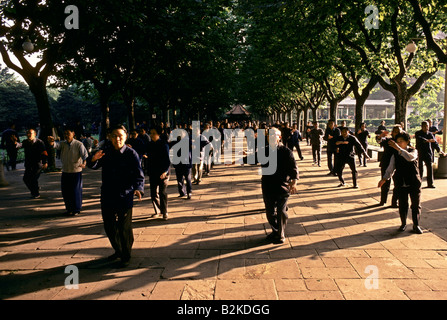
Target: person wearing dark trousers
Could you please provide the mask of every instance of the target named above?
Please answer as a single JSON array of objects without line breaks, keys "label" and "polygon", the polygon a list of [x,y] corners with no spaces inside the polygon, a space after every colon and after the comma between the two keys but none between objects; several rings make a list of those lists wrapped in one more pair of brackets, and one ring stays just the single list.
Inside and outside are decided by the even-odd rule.
[{"label": "person wearing dark trousers", "polygon": [[298,129],[296,124],[295,123],[292,127],[292,132],[291,137],[289,140],[288,148],[292,150],[293,153],[293,149],[296,148],[298,156],[302,161],[304,158],[302,155],[302,153],[300,147],[300,141],[303,141],[303,139],[299,130]]},{"label": "person wearing dark trousers", "polygon": [[9,128],[3,131],[1,138],[1,149],[5,149],[9,158],[5,165],[8,171],[11,167],[11,170],[16,170],[17,159],[18,151],[18,145],[20,142],[20,140],[16,130],[15,129],[15,124],[11,123]]},{"label": "person wearing dark trousers", "polygon": [[18,143],[18,148],[23,147],[25,152],[25,172],[23,178],[25,184],[31,193],[31,197],[35,199],[40,198],[40,191],[38,180],[42,171],[48,167],[48,154],[44,142],[36,137],[36,130],[32,129],[28,129],[26,132],[27,138],[22,143]]},{"label": "person wearing dark trousers", "polygon": [[332,175],[336,176],[337,175],[336,170],[337,167],[336,162],[336,151],[337,147],[336,146],[336,142],[338,138],[340,135],[340,130],[335,126],[335,122],[333,120],[329,120],[327,125],[323,139],[328,142],[327,143],[327,163],[329,171],[328,175]]},{"label": "person wearing dark trousers", "polygon": [[401,225],[398,231],[404,231],[406,228],[406,224],[409,206],[408,197],[411,199],[411,206],[413,226],[413,232],[420,234],[424,233],[423,232],[419,225],[421,212],[420,197],[421,199],[421,179],[418,170],[418,151],[410,146],[410,137],[407,133],[403,132],[396,135],[396,141],[392,140],[389,141],[390,146],[397,151],[391,156],[390,162],[382,179],[377,186],[381,188],[383,184],[393,176],[395,177],[395,182],[398,187],[399,207],[399,212],[401,220]]},{"label": "person wearing dark trousers", "polygon": [[[381,169],[381,177],[383,178],[392,156],[395,152],[395,149],[390,146],[390,140],[395,141],[396,136],[403,131],[401,125],[398,124],[393,127],[390,137],[388,131],[383,131],[378,135],[376,136],[376,140],[380,145],[383,149],[383,154],[379,165]],[[387,203],[388,195],[390,189],[391,183],[391,179],[388,179],[381,187],[381,196],[380,205],[382,206]],[[398,207],[398,188],[394,182],[394,186],[392,194],[391,207],[396,208]]]},{"label": "person wearing dark trousers", "polygon": [[314,120],[313,124],[313,128],[310,132],[310,140],[312,148],[313,161],[313,165],[318,165],[320,168],[321,164],[321,158],[322,140],[324,136],[324,132],[319,126],[318,122]]},{"label": "person wearing dark trousers", "polygon": [[80,213],[82,206],[82,169],[85,168],[86,162],[89,155],[87,150],[82,142],[74,139],[75,135],[74,129],[66,127],[63,133],[65,141],[59,142],[55,142],[55,138],[51,136],[48,137],[48,143],[60,152],[60,157],[62,164],[61,189],[66,209],[66,214],[74,216]]},{"label": "person wearing dark trousers", "polygon": [[421,129],[415,133],[416,143],[416,149],[418,150],[419,158],[419,173],[422,180],[423,177],[424,167],[424,163],[427,169],[427,188],[435,188],[434,183],[434,179],[433,168],[432,164],[434,161],[434,152],[433,148],[439,152],[440,154],[444,156],[444,153],[440,149],[438,144],[433,134],[434,133],[429,132],[429,126],[428,122],[424,121],[421,124]]},{"label": "person wearing dark trousers", "polygon": [[[270,130],[275,130],[275,140],[271,141],[269,136],[269,145],[276,150],[277,155],[276,160],[276,168],[275,173],[267,172],[266,168],[271,164],[268,163],[262,164],[261,167],[263,174],[261,179],[262,193],[265,206],[267,219],[272,229],[272,233],[267,236],[267,240],[276,244],[285,243],[285,231],[288,217],[287,212],[288,208],[287,206],[289,195],[296,193],[296,183],[299,178],[295,159],[291,150],[280,143],[281,137],[281,131],[275,128]],[[268,153],[268,146],[264,152]]]},{"label": "person wearing dark trousers", "polygon": [[151,141],[148,145],[147,153],[148,159],[147,165],[148,163],[147,171],[149,178],[151,199],[155,212],[153,217],[161,215],[165,221],[168,219],[168,201],[167,188],[169,179],[170,167],[171,164],[169,154],[169,146],[166,140],[161,138],[163,133],[161,126],[156,126],[150,130]]},{"label": "person wearing dark trousers", "polygon": [[106,234],[115,252],[114,254],[109,257],[109,260],[121,259],[121,266],[124,267],[128,265],[131,258],[131,251],[134,240],[132,225],[132,215],[135,195],[140,201],[144,192],[144,182],[145,178],[141,166],[139,157],[135,150],[126,146],[127,132],[124,126],[118,125],[111,128],[108,137],[110,143],[105,144],[104,149],[98,151],[87,159],[87,166],[92,169],[96,170],[102,167],[101,206],[101,211]]},{"label": "person wearing dark trousers", "polygon": [[312,122],[310,121],[309,121],[306,126],[305,129],[305,133],[306,141],[308,146],[311,145],[310,138],[311,140],[310,133],[313,128]]},{"label": "person wearing dark trousers", "polygon": [[[368,149],[368,138],[370,138],[371,137],[369,132],[366,128],[366,124],[364,121],[361,125],[360,129],[356,132],[356,136],[365,151],[369,150]],[[363,157],[363,152],[362,154],[361,150],[357,150],[357,152],[359,159],[359,165],[362,166],[362,164],[365,168],[367,165],[366,157]]]},{"label": "person wearing dark trousers", "polygon": [[357,181],[357,177],[358,173],[356,169],[355,160],[355,148],[359,149],[364,154],[366,158],[370,159],[363,147],[355,136],[349,134],[349,129],[345,126],[341,131],[341,135],[337,138],[336,145],[338,150],[337,153],[338,160],[337,161],[337,175],[339,179],[340,183],[339,187],[344,186],[345,182],[343,178],[343,170],[346,164],[348,164],[352,172],[353,188],[358,188]]},{"label": "person wearing dark trousers", "polygon": [[[177,163],[173,163],[175,170],[179,195],[179,197],[183,197],[186,195],[188,200],[190,200],[192,196],[192,184],[191,180],[192,160],[192,145],[191,140],[188,135],[188,137],[182,137],[178,136],[177,141],[173,141],[169,143],[169,147],[171,148],[184,139],[186,139],[188,143],[188,153],[187,157],[183,157],[182,153],[183,149],[179,148],[177,151],[177,159],[181,162]],[[182,161],[187,159],[187,161]]]}]

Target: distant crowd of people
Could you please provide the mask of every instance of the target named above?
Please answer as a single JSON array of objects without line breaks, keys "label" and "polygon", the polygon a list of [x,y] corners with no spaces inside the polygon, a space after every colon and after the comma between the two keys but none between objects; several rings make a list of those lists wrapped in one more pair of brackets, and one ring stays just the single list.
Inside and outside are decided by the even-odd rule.
[{"label": "distant crowd of people", "polygon": [[[16,170],[17,149],[23,148],[25,152],[25,169],[23,180],[33,198],[40,198],[39,177],[48,164],[49,150],[45,143],[55,149],[62,164],[61,189],[67,215],[75,216],[80,214],[82,207],[82,170],[87,167],[96,170],[102,168],[101,211],[106,233],[115,252],[109,260],[121,259],[123,266],[130,261],[133,236],[131,223],[134,198],[141,200],[144,194],[145,178],[149,180],[151,201],[154,209],[153,216],[168,220],[168,194],[167,190],[171,165],[175,171],[179,196],[192,199],[193,185],[199,185],[203,178],[210,175],[214,166],[213,153],[218,152],[213,147],[213,138],[206,134],[207,130],[216,129],[221,133],[219,148],[225,148],[225,129],[241,129],[254,135],[253,139],[247,139],[247,152],[257,154],[260,147],[257,141],[259,130],[263,130],[267,139],[262,146],[275,148],[278,166],[273,174],[262,174],[261,186],[267,218],[272,230],[267,239],[273,243],[284,243],[287,220],[287,204],[289,196],[295,192],[299,175],[297,161],[304,159],[300,144],[305,139],[311,149],[313,165],[321,167],[323,145],[326,144],[328,175],[338,177],[340,187],[346,186],[343,172],[347,164],[351,171],[353,188],[358,188],[358,172],[356,168],[356,157],[361,166],[367,167],[368,153],[368,139],[372,137],[364,122],[356,132],[350,130],[343,121],[338,125],[334,120],[329,120],[325,129],[320,128],[317,121],[309,122],[303,131],[304,138],[297,125],[279,121],[273,124],[248,121],[238,122],[206,122],[196,129],[190,124],[177,125],[175,129],[184,129],[185,135],[171,138],[171,128],[164,123],[150,127],[144,121],[128,132],[126,126],[118,125],[110,127],[106,140],[99,141],[86,134],[79,123],[72,127],[66,126],[63,130],[63,139],[51,136],[38,138],[36,129],[26,130],[27,139],[20,140],[13,124],[2,133],[1,147],[7,151],[8,157],[7,169]],[[384,122],[375,130],[376,140],[383,149],[380,165],[381,171],[378,185],[381,189],[381,205],[386,205],[392,179],[394,186],[391,206],[398,207],[402,223],[399,230],[405,231],[410,198],[414,232],[422,233],[419,223],[421,211],[420,200],[423,172],[427,169],[427,188],[435,188],[433,174],[434,151],[445,157],[435,137],[440,131],[428,121],[424,121],[415,135],[416,147],[412,146],[410,136],[401,125],[394,125],[391,131],[387,130]],[[173,164],[170,157],[170,151],[186,161]],[[199,161],[193,161],[193,153],[198,144]],[[178,148],[177,144],[186,144],[188,152],[182,155],[184,148]],[[193,145],[191,137],[194,133],[200,142]],[[261,163],[261,167],[267,167],[269,163]],[[293,155],[296,149],[298,159]]]}]

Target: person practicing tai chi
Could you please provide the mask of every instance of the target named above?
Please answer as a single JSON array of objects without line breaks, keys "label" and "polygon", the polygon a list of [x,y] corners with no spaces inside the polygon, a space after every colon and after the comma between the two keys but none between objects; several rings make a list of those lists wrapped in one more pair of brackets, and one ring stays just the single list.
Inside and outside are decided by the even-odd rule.
[{"label": "person practicing tai chi", "polygon": [[353,188],[358,188],[357,181],[357,176],[358,174],[355,163],[355,148],[364,154],[367,160],[369,157],[363,147],[358,140],[354,135],[349,134],[349,130],[347,127],[343,127],[341,131],[341,135],[337,139],[336,143],[337,149],[337,164],[338,168],[336,170],[340,183],[338,187],[345,186],[345,182],[343,178],[343,171],[346,164],[348,164],[352,172]]},{"label": "person practicing tai chi", "polygon": [[127,134],[125,127],[120,125],[111,128],[108,139],[111,143],[107,143],[103,150],[98,151],[87,159],[87,166],[92,169],[97,169],[102,168],[101,209],[105,232],[115,252],[107,259],[112,260],[121,259],[121,266],[124,267],[128,265],[131,257],[131,250],[134,240],[132,225],[132,218],[134,195],[141,201],[144,190],[144,183],[145,177],[140,162],[139,156],[135,150],[126,146]]},{"label": "person practicing tai chi", "polygon": [[401,220],[401,225],[398,231],[404,231],[406,227],[407,216],[409,207],[408,200],[409,196],[411,200],[411,206],[413,226],[413,232],[422,234],[423,232],[419,225],[421,210],[420,200],[421,194],[421,178],[418,169],[418,150],[410,146],[410,137],[408,133],[403,132],[396,135],[396,141],[390,139],[389,145],[397,151],[391,157],[390,162],[382,179],[379,181],[378,186],[380,188],[392,177],[394,177],[394,181],[398,189],[399,212]]},{"label": "person practicing tai chi", "polygon": [[87,150],[82,142],[75,139],[75,132],[73,128],[68,127],[64,129],[64,141],[56,142],[54,137],[50,136],[47,138],[50,145],[54,147],[56,150],[60,150],[60,157],[62,164],[61,187],[62,194],[64,201],[67,215],[75,216],[80,213],[82,206],[82,188],[83,184],[82,177],[82,171],[86,165],[86,161],[89,155]]},{"label": "person practicing tai chi", "polygon": [[[276,170],[272,175],[264,169],[271,165],[270,161],[261,165],[263,172],[261,181],[263,198],[266,210],[267,219],[272,229],[272,233],[267,236],[267,241],[277,244],[285,243],[285,230],[288,217],[287,212],[288,208],[287,205],[290,194],[296,193],[296,183],[299,177],[295,159],[292,151],[281,143],[281,130],[274,128],[274,140],[269,134],[269,145],[274,151],[276,148]],[[267,145],[266,152],[270,149]]]}]

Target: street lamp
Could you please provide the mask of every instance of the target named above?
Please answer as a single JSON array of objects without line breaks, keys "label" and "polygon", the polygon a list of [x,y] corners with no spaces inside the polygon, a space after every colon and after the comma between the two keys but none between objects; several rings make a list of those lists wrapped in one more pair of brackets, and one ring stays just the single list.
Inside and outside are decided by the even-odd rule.
[{"label": "street lamp", "polygon": [[27,37],[25,41],[22,45],[22,48],[29,53],[30,53],[34,50],[34,46],[31,41],[29,37]]},{"label": "street lamp", "polygon": [[415,53],[417,49],[417,47],[415,43],[413,42],[409,43],[406,47],[406,50],[410,53]]}]

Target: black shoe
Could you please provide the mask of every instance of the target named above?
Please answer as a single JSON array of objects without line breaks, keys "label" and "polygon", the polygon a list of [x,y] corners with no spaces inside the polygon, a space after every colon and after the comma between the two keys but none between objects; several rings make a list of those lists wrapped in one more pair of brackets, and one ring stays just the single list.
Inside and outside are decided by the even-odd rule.
[{"label": "black shoe", "polygon": [[178,197],[180,198],[185,196],[185,194],[180,194]]},{"label": "black shoe", "polygon": [[413,226],[413,232],[417,234],[423,234],[423,233],[422,229],[418,226]]},{"label": "black shoe", "polygon": [[273,240],[273,244],[283,244],[285,241],[285,237],[279,237]]},{"label": "black shoe", "polygon": [[116,260],[120,258],[120,254],[119,254],[115,252],[115,253],[111,255],[108,257],[107,256],[107,260],[112,261]]},{"label": "black shoe", "polygon": [[346,185],[343,183],[341,183],[337,186],[340,187],[344,187]]},{"label": "black shoe", "polygon": [[383,206],[387,203],[382,201],[381,201],[379,204],[379,206]]},{"label": "black shoe", "polygon": [[192,196],[190,195],[192,194],[188,194],[187,197],[188,200],[190,200]]},{"label": "black shoe", "polygon": [[398,230],[398,231],[402,231],[400,232],[405,231],[406,227],[406,225],[401,225]]},{"label": "black shoe", "polygon": [[429,185],[431,186],[427,186],[427,188],[433,188],[431,189],[437,188],[433,185]]},{"label": "black shoe", "polygon": [[73,212],[69,215],[73,216],[76,216],[80,214],[80,211],[74,211],[76,212]]},{"label": "black shoe", "polygon": [[274,232],[270,233],[269,235],[267,235],[266,239],[268,242],[272,242],[276,240],[278,237],[279,236],[275,233]]},{"label": "black shoe", "polygon": [[353,187],[354,189],[358,189],[360,187],[358,185],[354,185]]},{"label": "black shoe", "polygon": [[398,204],[396,203],[392,203],[391,206],[391,208],[399,208]]}]

